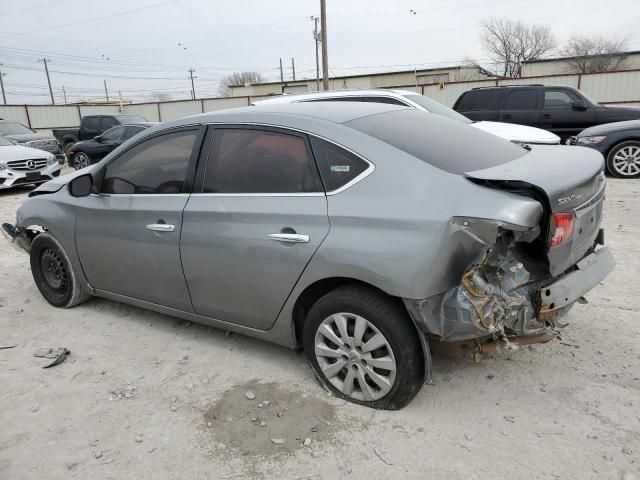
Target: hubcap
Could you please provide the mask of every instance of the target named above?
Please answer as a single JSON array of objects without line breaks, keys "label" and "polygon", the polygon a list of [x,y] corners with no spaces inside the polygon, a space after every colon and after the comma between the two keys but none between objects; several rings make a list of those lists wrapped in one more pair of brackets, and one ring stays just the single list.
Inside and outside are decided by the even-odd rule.
[{"label": "hubcap", "polygon": [[620,149],[615,155],[613,161],[613,165],[616,172],[623,176],[632,176],[640,173],[640,147],[631,145]]},{"label": "hubcap", "polygon": [[89,166],[89,160],[87,156],[83,153],[79,153],[75,155],[74,167],[77,169],[85,168],[85,167]]},{"label": "hubcap", "polygon": [[384,397],[394,385],[397,367],[395,358],[389,342],[377,328],[363,317],[349,313],[336,313],[326,318],[317,329],[315,337],[315,355],[321,370],[327,380],[336,388],[348,397],[363,401],[373,401]]},{"label": "hubcap", "polygon": [[61,257],[57,252],[50,248],[47,248],[42,254],[40,262],[41,262],[41,269],[43,278],[49,288],[55,292],[64,292],[67,285],[67,273]]}]

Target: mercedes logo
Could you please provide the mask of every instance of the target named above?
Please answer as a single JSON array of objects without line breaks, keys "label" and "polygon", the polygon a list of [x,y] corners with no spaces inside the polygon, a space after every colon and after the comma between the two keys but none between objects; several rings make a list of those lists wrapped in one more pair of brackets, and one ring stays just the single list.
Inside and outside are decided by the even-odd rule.
[{"label": "mercedes logo", "polygon": [[36,163],[32,160],[28,160],[26,163],[26,167],[31,170],[37,169],[36,168]]}]

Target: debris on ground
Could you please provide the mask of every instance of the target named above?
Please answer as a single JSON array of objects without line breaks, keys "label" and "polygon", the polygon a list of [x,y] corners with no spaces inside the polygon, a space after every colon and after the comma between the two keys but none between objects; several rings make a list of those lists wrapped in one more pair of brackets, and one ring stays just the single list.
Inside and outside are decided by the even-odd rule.
[{"label": "debris on ground", "polygon": [[49,368],[64,362],[69,354],[71,353],[70,350],[65,347],[60,347],[56,349],[50,348],[42,348],[37,350],[32,356],[36,357],[52,359],[54,360],[41,368]]},{"label": "debris on ground", "polygon": [[134,399],[137,395],[137,387],[132,384],[128,384],[123,387],[111,391],[115,398],[122,399]]},{"label": "debris on ground", "polygon": [[9,349],[17,347],[17,344],[12,344],[10,345],[0,345],[0,350],[7,349]]},{"label": "debris on ground", "polygon": [[254,400],[256,397],[254,392],[250,390],[248,390],[245,395],[247,399],[252,400]]}]

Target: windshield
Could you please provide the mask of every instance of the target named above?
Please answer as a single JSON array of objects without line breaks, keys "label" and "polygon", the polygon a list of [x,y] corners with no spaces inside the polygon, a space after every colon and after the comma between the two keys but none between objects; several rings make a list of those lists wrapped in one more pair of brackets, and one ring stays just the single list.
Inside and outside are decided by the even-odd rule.
[{"label": "windshield", "polygon": [[8,139],[4,137],[0,136],[0,146],[11,146],[15,144]]},{"label": "windshield", "polygon": [[439,115],[468,124],[474,123],[471,120],[448,107],[426,96],[418,94],[408,94],[403,96],[409,100],[421,106],[433,114]]},{"label": "windshield", "polygon": [[15,122],[9,122],[0,122],[0,134],[5,135],[10,135],[31,134],[36,132],[19,123]]},{"label": "windshield", "polygon": [[115,117],[123,124],[134,123],[146,122],[148,121],[144,118],[138,115],[119,115]]}]

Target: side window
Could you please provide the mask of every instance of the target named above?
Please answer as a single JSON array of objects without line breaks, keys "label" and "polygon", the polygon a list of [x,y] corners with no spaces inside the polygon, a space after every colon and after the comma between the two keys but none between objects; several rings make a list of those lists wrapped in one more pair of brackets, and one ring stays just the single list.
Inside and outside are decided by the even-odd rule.
[{"label": "side window", "polygon": [[86,130],[91,131],[96,131],[99,129],[100,123],[100,118],[98,117],[89,117],[85,119],[85,123],[84,126]]},{"label": "side window", "polygon": [[102,130],[106,130],[112,127],[120,124],[115,118],[111,117],[103,117],[102,120]]},{"label": "side window", "polygon": [[407,104],[397,99],[390,97],[386,97],[373,96],[369,97],[360,97],[360,101],[370,103],[378,103],[403,106],[408,106]]},{"label": "side window", "polygon": [[456,108],[457,111],[472,111],[493,110],[497,110],[497,103],[501,93],[498,89],[488,89],[484,90],[472,90],[464,93],[459,103]]},{"label": "side window", "polygon": [[537,103],[537,91],[534,89],[519,89],[508,92],[503,109],[504,110],[535,110]]},{"label": "side window", "polygon": [[204,185],[204,193],[295,193],[320,191],[314,170],[312,158],[304,138],[299,136],[270,131],[254,129],[219,128],[215,130],[212,144],[209,153]]},{"label": "side window", "polygon": [[544,109],[561,110],[571,110],[574,99],[568,92],[559,90],[546,90],[545,93],[544,105]]},{"label": "side window", "polygon": [[144,130],[146,128],[134,126],[128,126],[130,127],[126,127],[125,132],[123,137],[123,141],[130,138]]},{"label": "side window", "polygon": [[191,155],[197,135],[197,130],[189,130],[161,135],[142,142],[128,150],[107,165],[102,184],[102,193],[113,194],[169,194],[182,192]]},{"label": "side window", "polygon": [[304,100],[304,102],[359,102],[361,101],[361,97],[335,97],[331,98],[319,98],[307,100]]},{"label": "side window", "polygon": [[370,166],[367,162],[353,154],[329,142],[311,136],[311,142],[312,146],[326,191],[329,192],[339,189],[354,179],[366,170]]},{"label": "side window", "polygon": [[122,137],[124,133],[125,128],[121,126],[119,127],[115,127],[107,131],[102,135],[102,139],[105,140],[109,140],[111,141],[116,140],[120,140]]}]

